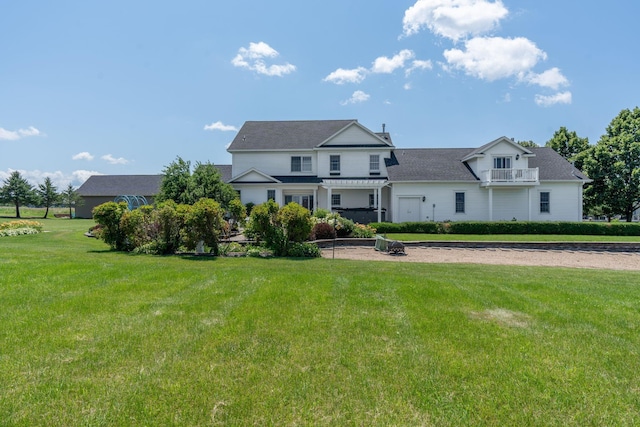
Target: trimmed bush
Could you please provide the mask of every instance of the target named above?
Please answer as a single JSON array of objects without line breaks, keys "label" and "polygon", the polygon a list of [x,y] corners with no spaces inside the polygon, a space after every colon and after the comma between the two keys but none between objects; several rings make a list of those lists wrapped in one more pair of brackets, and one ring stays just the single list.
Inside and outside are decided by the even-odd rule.
[{"label": "trimmed bush", "polygon": [[336,233],[334,227],[327,223],[317,223],[313,227],[311,235],[311,240],[335,239]]},{"label": "trimmed bush", "polygon": [[287,252],[287,256],[291,257],[304,258],[316,258],[321,256],[321,252],[318,246],[315,244],[307,242],[300,243],[298,242],[294,242],[289,245]]}]

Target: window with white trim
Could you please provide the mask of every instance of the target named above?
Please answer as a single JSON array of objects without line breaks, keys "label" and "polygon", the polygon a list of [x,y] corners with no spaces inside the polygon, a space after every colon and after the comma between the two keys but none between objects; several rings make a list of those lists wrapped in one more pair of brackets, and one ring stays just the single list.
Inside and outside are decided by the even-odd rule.
[{"label": "window with white trim", "polygon": [[465,193],[463,192],[456,192],[455,195],[455,212],[458,213],[465,213]]},{"label": "window with white trim", "polygon": [[330,173],[339,173],[340,171],[340,155],[330,155],[330,160],[329,158],[330,164]]},{"label": "window with white trim", "polygon": [[372,172],[379,172],[380,170],[380,155],[376,154],[369,156],[369,170]]},{"label": "window with white trim", "polygon": [[550,213],[550,192],[546,191],[542,191],[539,193],[540,201],[540,213]]},{"label": "window with white trim", "polygon": [[494,157],[493,161],[494,165],[494,169],[511,169],[511,157]]},{"label": "window with white trim", "polygon": [[331,199],[331,203],[332,207],[339,207],[341,204],[341,195],[339,194],[332,194]]},{"label": "window with white trim", "polygon": [[267,200],[274,200],[275,202],[276,194],[276,190],[274,189],[268,189],[267,192]]},{"label": "window with white trim", "polygon": [[312,160],[311,156],[291,156],[291,172],[312,172]]}]

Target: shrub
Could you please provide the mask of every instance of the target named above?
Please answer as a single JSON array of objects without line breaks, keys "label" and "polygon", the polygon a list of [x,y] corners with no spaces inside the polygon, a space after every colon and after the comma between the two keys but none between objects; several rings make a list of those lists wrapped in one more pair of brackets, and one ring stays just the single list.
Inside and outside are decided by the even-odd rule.
[{"label": "shrub", "polygon": [[309,242],[294,242],[289,245],[287,252],[287,256],[291,257],[304,258],[316,258],[321,256],[321,251],[317,245]]},{"label": "shrub", "polygon": [[334,227],[327,223],[321,222],[316,224],[315,224],[312,230],[311,236],[311,240],[335,239],[336,233]]},{"label": "shrub", "polygon": [[120,221],[124,213],[128,211],[128,205],[124,202],[117,203],[115,202],[107,202],[93,208],[93,216],[95,221],[102,226],[102,230],[99,234],[101,239],[113,249],[118,250],[124,250],[126,247],[126,235],[122,231],[120,227]]},{"label": "shrub", "polygon": [[313,225],[311,219],[309,210],[294,202],[291,202],[280,209],[277,216],[277,222],[281,225],[284,230],[285,237],[287,242],[302,242],[308,239],[309,235],[312,230]]},{"label": "shrub", "polygon": [[186,244],[188,249],[195,249],[199,241],[203,241],[214,255],[218,255],[218,243],[220,234],[222,233],[224,220],[223,217],[223,211],[219,203],[211,199],[206,198],[202,198],[195,203],[187,213],[185,217],[186,239]]},{"label": "shrub", "polygon": [[330,214],[329,210],[321,208],[319,208],[315,210],[313,214],[313,217],[320,219],[324,219]]},{"label": "shrub", "polygon": [[0,236],[11,236],[23,234],[36,234],[42,232],[43,228],[43,224],[37,221],[23,220],[16,220],[0,223]]},{"label": "shrub", "polygon": [[368,225],[364,225],[362,224],[356,223],[352,233],[352,237],[357,238],[369,238],[374,237],[375,233],[376,233],[376,229]]}]

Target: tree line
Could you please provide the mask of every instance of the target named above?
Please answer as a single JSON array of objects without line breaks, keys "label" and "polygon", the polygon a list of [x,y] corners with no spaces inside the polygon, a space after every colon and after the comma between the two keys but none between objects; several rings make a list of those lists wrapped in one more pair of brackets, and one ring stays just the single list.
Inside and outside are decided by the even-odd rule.
[{"label": "tree line", "polygon": [[[640,108],[636,107],[632,110],[624,109],[616,116],[606,128],[606,132],[595,145],[590,145],[588,139],[579,137],[575,131],[570,131],[562,126],[545,145],[552,148],[588,176],[591,181],[585,186],[584,197],[584,210],[588,215],[603,216],[610,220],[618,215],[628,222],[632,221],[634,212],[640,208]],[[537,147],[538,145],[531,141],[518,141],[523,147]]]},{"label": "tree line", "polygon": [[55,186],[50,178],[46,177],[43,182],[35,187],[24,178],[19,171],[13,171],[8,178],[4,180],[3,185],[0,189],[0,202],[10,204],[15,206],[16,218],[21,218],[20,211],[20,206],[33,206],[46,208],[43,218],[47,218],[49,212],[49,208],[61,204],[69,208],[69,218],[72,218],[72,207],[81,203],[81,199],[76,190],[70,183],[66,189],[61,191]]}]

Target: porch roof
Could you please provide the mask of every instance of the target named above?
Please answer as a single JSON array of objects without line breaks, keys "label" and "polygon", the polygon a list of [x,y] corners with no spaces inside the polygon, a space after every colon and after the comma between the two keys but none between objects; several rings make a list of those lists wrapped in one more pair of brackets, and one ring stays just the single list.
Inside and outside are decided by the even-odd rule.
[{"label": "porch roof", "polygon": [[384,179],[322,179],[322,187],[327,188],[370,188],[381,188],[388,185],[388,181]]}]

